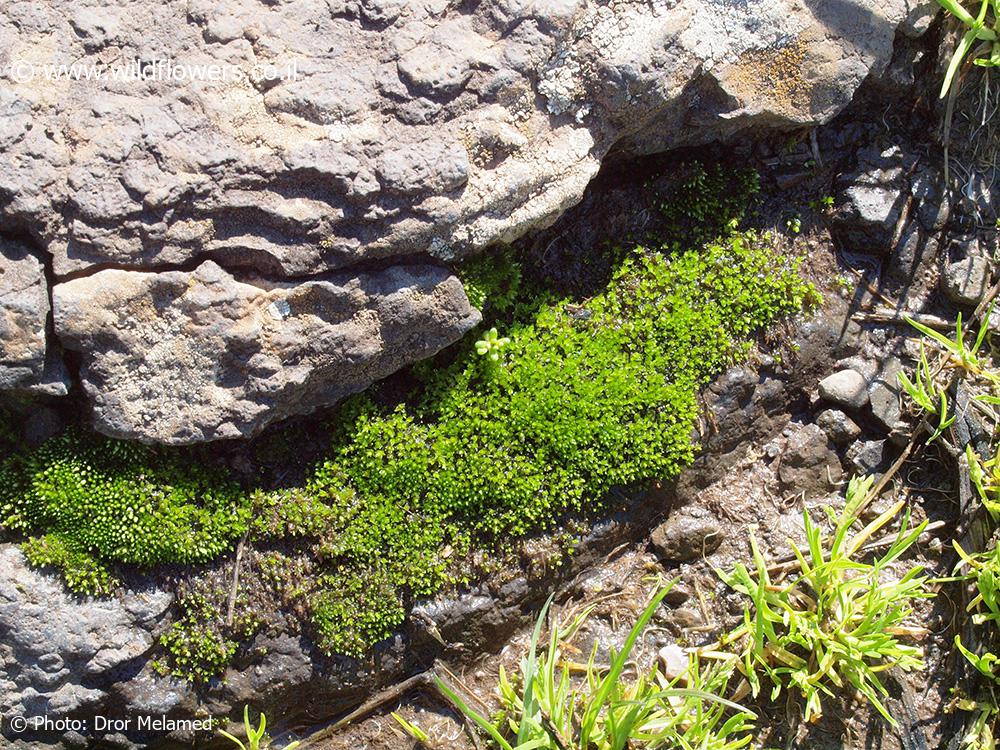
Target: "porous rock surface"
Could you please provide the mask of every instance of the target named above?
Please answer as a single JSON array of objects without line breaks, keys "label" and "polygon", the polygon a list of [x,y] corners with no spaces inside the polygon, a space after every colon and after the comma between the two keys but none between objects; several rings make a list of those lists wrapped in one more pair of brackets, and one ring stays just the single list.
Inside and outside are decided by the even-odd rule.
[{"label": "porous rock surface", "polygon": [[[209,268],[246,311],[265,297],[321,298],[324,283],[312,279],[336,271],[359,279],[342,315],[363,316],[386,305],[376,297],[393,284],[359,281],[373,262],[384,271],[416,255],[439,265],[549,224],[577,200],[609,151],[642,154],[722,139],[746,128],[789,128],[827,121],[846,105],[865,76],[886,66],[897,30],[913,35],[925,28],[933,3],[885,0],[856,5],[835,0],[724,2],[705,0],[487,0],[477,3],[387,0],[167,0],[153,5],[119,0],[71,5],[11,0],[0,11],[0,191],[0,229],[30,236],[51,266],[57,310],[53,338],[83,353],[81,377],[100,431],[150,441],[191,442],[252,433],[279,416],[308,411],[460,336],[474,321],[452,279],[439,307],[423,302],[412,332],[437,344],[410,342],[391,357],[359,337],[300,356],[311,342],[292,342],[267,350],[265,372],[248,371],[246,356],[212,359],[235,340],[252,349],[245,318],[230,340],[207,299],[193,302],[176,290]],[[156,417],[176,407],[174,385],[186,385],[185,429],[171,433]],[[317,334],[333,323],[319,314],[318,321],[287,322],[278,336]],[[164,318],[160,324],[100,306],[121,300],[128,289],[130,308]],[[150,347],[156,325],[166,329],[166,339]],[[415,295],[441,287],[417,284]],[[105,74],[79,74],[89,64]],[[246,283],[269,289],[253,296]],[[43,66],[73,65],[68,73]]]},{"label": "porous rock surface", "polygon": [[66,376],[60,359],[47,351],[46,330],[49,307],[48,292],[44,266],[40,258],[22,243],[0,239],[0,391],[21,391],[52,395],[66,395]]},{"label": "porous rock surface", "polygon": [[94,710],[106,700],[109,684],[128,677],[127,666],[134,661],[143,661],[154,645],[153,635],[174,597],[168,592],[153,588],[146,591],[130,591],[120,599],[82,601],[69,594],[59,576],[29,568],[22,554],[16,547],[3,544],[0,548],[0,673],[0,714],[6,716],[71,716],[87,709]]},{"label": "porous rock surface", "polygon": [[107,433],[130,437],[139,425],[139,437],[171,445],[238,436],[254,432],[273,419],[308,410],[310,404],[332,403],[409,363],[435,353],[480,321],[479,312],[470,307],[460,282],[442,267],[430,265],[398,265],[376,274],[327,274],[299,282],[241,282],[209,259],[192,272],[174,271],[157,273],[107,270],[55,286],[53,316],[65,346],[82,354],[81,377],[92,400],[96,418]]}]

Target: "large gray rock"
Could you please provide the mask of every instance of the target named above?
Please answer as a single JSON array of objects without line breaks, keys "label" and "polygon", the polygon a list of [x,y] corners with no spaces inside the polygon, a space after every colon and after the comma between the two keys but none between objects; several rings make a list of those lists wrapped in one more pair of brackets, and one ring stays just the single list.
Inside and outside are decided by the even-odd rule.
[{"label": "large gray rock", "polygon": [[480,313],[470,306],[458,279],[439,267],[428,265],[396,266],[372,274],[327,275],[300,282],[241,282],[210,260],[191,272],[144,272],[109,270],[55,286],[54,317],[66,347],[81,352],[81,379],[94,404],[94,418],[100,430],[111,435],[170,444],[180,444],[253,434],[275,419],[308,412],[354,393],[411,361],[430,356],[457,339],[480,320]]},{"label": "large gray rock", "polygon": [[[123,0],[68,6],[62,3],[7,2],[0,17],[0,67],[8,78],[0,93],[0,222],[31,235],[49,255],[60,287],[110,267],[130,271],[189,272],[209,259],[237,278],[302,279],[377,261],[384,267],[422,253],[449,261],[547,225],[578,200],[608,152],[643,154],[711,142],[750,128],[793,129],[828,121],[847,104],[862,81],[889,61],[897,28],[915,34],[933,3],[881,0],[862,6],[832,0],[722,3],[711,0],[487,0],[479,2],[376,0],[166,0],[153,6]],[[58,317],[56,336],[83,351],[89,373],[86,385],[103,429],[156,441],[166,436],[148,409],[121,397],[128,391],[170,404],[175,395],[154,390],[186,381],[186,395],[216,421],[197,421],[172,443],[242,434],[272,417],[241,412],[227,422],[233,390],[219,385],[209,363],[159,361],[168,370],[129,387],[120,381],[133,355],[113,348],[131,337],[128,319],[90,304],[85,318]],[[316,389],[292,385],[327,380],[327,373],[308,373],[296,362],[295,371],[276,376],[281,394],[255,405],[276,415],[313,409]],[[170,319],[170,341],[182,351],[200,350],[204,325],[181,317],[197,310],[174,296],[156,313]],[[451,337],[457,329],[427,330],[436,343]],[[143,282],[144,304],[154,310],[153,284]],[[367,368],[372,375],[387,371],[382,361]],[[99,318],[111,329],[86,331]],[[435,349],[416,344],[409,355]]]},{"label": "large gray rock", "polygon": [[118,671],[134,660],[142,660],[154,646],[153,632],[164,616],[173,598],[169,592],[156,589],[140,592],[130,592],[121,599],[80,600],[68,593],[59,577],[28,568],[21,552],[15,546],[0,546],[0,712],[5,718],[3,729],[8,730],[11,716],[39,717],[47,714],[65,717],[81,710],[99,708],[107,698],[107,692],[119,676]]}]

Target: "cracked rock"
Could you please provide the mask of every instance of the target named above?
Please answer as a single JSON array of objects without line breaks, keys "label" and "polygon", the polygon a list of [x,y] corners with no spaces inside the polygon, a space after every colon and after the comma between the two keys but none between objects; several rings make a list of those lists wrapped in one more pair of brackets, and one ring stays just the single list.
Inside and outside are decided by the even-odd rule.
[{"label": "cracked rock", "polygon": [[845,186],[839,198],[834,224],[835,231],[847,248],[854,252],[877,255],[887,254],[891,251],[894,232],[909,188],[905,177],[909,161],[898,147],[894,146],[881,152],[872,146],[859,154],[859,164],[856,170],[841,177],[840,182]]},{"label": "cracked rock", "polygon": [[902,369],[902,362],[897,358],[893,357],[882,364],[879,372],[872,381],[869,390],[869,397],[872,414],[882,425],[888,431],[893,430],[900,421],[902,413],[901,398],[901,387],[897,378]]},{"label": "cracked rock", "polygon": [[975,305],[986,293],[990,284],[992,270],[990,262],[987,258],[977,255],[972,255],[964,259],[949,263],[945,267],[941,280],[943,289],[948,298],[957,305]]},{"label": "cracked rock", "polygon": [[45,381],[47,348],[46,333],[46,322],[49,311],[47,286],[42,262],[21,243],[0,239],[0,391],[35,389]]},{"label": "cracked rock", "polygon": [[5,545],[0,548],[0,713],[30,716],[47,713],[63,715],[84,708],[95,708],[105,701],[117,668],[150,650],[154,640],[150,631],[162,618],[173,598],[168,591],[152,590],[141,594],[129,593],[124,600],[108,599],[81,601],[68,592],[58,577],[29,568],[22,554],[16,547]]},{"label": "cracked rock", "polygon": [[[391,341],[348,345],[335,356],[321,334],[336,324],[321,314],[281,325],[275,341],[250,342],[249,299],[276,294],[275,287],[234,293],[244,306],[237,325],[223,296],[204,307],[205,289],[185,297],[178,286],[207,260],[239,279],[260,275],[320,295],[326,275],[427,258],[462,259],[548,226],[579,200],[610,150],[633,156],[717,142],[758,129],[796,131],[829,121],[849,103],[862,81],[885,70],[898,29],[912,29],[929,4],[886,0],[867,10],[864,24],[852,5],[772,3],[548,1],[408,2],[401,0],[226,0],[164,0],[153,8],[127,0],[109,1],[68,12],[59,3],[15,3],[0,16],[0,47],[30,66],[86,65],[141,59],[154,77],[122,81],[118,76],[83,77],[57,89],[41,76],[0,85],[0,225],[26,228],[38,257],[49,256],[62,305],[55,332],[82,355],[84,387],[100,430],[152,442],[192,442],[250,434],[283,415],[308,411],[456,338],[465,327],[453,317],[428,318]],[[57,348],[43,346],[43,285],[24,290],[35,301],[10,303],[17,319],[0,330],[0,387],[36,383],[48,393],[67,392]],[[193,84],[155,77],[174,61],[225,67],[226,76]],[[857,196],[863,221],[878,226],[892,221],[881,174],[873,176],[877,201]],[[401,303],[398,295],[361,304],[375,317]],[[880,167],[896,190],[898,156],[889,153]],[[107,280],[121,280],[135,297],[109,293]],[[138,316],[134,323],[98,304],[121,305]],[[335,388],[347,360],[354,374]],[[254,369],[243,374],[231,364],[242,359]],[[409,306],[430,310],[438,298]],[[211,357],[224,357],[211,375]]]}]

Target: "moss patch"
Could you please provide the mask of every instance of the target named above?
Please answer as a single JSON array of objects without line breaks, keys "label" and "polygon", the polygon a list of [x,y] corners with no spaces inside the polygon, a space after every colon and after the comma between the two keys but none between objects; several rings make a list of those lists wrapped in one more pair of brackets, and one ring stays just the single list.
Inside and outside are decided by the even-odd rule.
[{"label": "moss patch", "polygon": [[[530,532],[552,528],[568,514],[599,514],[612,487],[675,476],[692,459],[698,390],[723,367],[745,355],[756,331],[814,302],[816,291],[799,277],[795,263],[774,253],[770,236],[734,229],[754,180],[731,174],[698,168],[682,194],[665,203],[665,215],[678,227],[670,244],[625,252],[605,291],[585,301],[556,300],[522,282],[521,268],[508,258],[481,261],[464,271],[473,297],[485,310],[484,328],[432,362],[413,367],[419,394],[403,405],[382,406],[366,395],[343,404],[329,455],[301,488],[244,492],[225,479],[171,453],[73,433],[33,451],[8,458],[0,470],[0,527],[33,536],[25,548],[33,562],[60,566],[70,587],[91,594],[111,587],[109,564],[200,563],[221,556],[244,534],[261,547],[280,540],[314,559],[310,580],[295,583],[296,597],[306,602],[319,647],[330,653],[359,654],[401,624],[409,597],[429,595],[461,579],[470,550],[506,548]],[[217,657],[233,653],[224,631],[200,632],[196,607],[163,640],[175,661],[166,668],[200,678],[223,667]],[[495,325],[508,340],[496,360],[476,354],[475,339]],[[207,667],[193,664],[203,650],[211,656]]]},{"label": "moss patch", "polygon": [[42,532],[45,536],[24,546],[31,562],[62,567],[71,588],[86,593],[101,593],[113,583],[105,563],[120,562],[148,566],[160,563],[201,563],[215,558],[231,547],[234,539],[244,531],[249,519],[249,507],[240,488],[218,472],[205,470],[195,463],[178,461],[164,451],[73,431],[47,442],[38,449],[13,455],[0,466],[0,528],[30,533]]}]

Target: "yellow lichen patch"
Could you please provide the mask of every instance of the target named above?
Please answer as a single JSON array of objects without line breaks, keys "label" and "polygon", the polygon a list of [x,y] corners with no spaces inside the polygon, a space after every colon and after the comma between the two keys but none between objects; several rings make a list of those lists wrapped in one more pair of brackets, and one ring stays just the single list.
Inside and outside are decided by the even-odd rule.
[{"label": "yellow lichen patch", "polygon": [[749,101],[763,102],[778,112],[788,114],[809,112],[809,85],[803,77],[803,65],[807,49],[800,39],[785,46],[774,49],[755,50],[745,53],[725,71],[722,82],[727,91],[745,103]]}]

